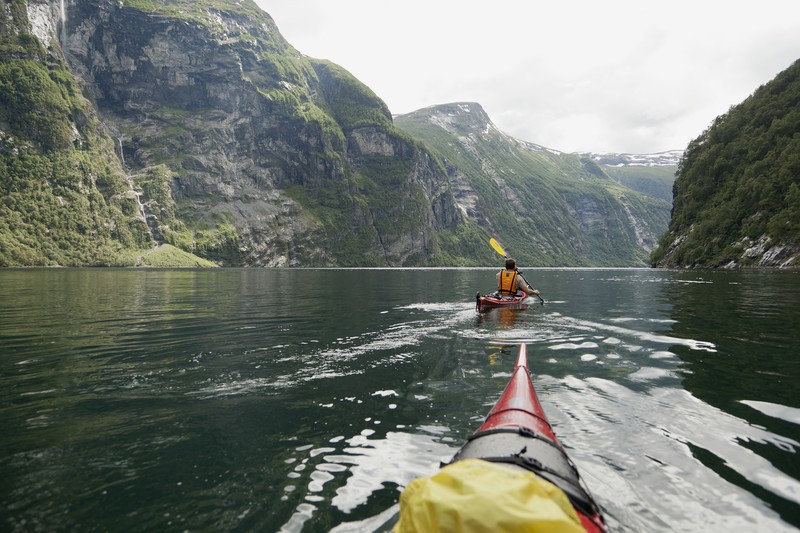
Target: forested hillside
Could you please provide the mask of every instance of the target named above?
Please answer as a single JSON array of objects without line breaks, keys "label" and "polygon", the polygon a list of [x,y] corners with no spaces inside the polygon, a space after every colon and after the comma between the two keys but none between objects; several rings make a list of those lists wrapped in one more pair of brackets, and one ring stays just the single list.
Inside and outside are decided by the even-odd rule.
[{"label": "forested hillside", "polygon": [[680,165],[674,187],[673,212],[668,232],[660,239],[660,246],[652,255],[652,263],[657,266],[701,267],[742,266],[800,266],[800,135],[800,59],[773,80],[757,89],[754,94],[716,119],[708,129],[690,143]]}]

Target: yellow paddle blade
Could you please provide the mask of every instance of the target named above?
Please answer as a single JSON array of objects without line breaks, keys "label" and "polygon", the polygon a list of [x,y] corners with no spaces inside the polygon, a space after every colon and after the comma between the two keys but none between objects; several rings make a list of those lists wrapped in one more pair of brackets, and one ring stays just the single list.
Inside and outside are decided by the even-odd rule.
[{"label": "yellow paddle blade", "polygon": [[489,242],[492,247],[496,252],[504,257],[507,257],[507,255],[501,244],[495,239],[491,237]]}]

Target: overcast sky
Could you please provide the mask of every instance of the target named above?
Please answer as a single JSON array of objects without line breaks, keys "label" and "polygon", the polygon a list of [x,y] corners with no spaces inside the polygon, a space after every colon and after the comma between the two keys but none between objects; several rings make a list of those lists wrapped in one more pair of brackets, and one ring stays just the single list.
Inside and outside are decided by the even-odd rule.
[{"label": "overcast sky", "polygon": [[498,128],[517,138],[564,151],[650,153],[683,148],[715,119],[800,58],[800,0],[511,0],[483,1],[467,0],[255,0],[275,20],[283,36],[304,55],[331,60],[347,69],[383,99],[395,115],[434,105],[459,101],[480,102]]}]

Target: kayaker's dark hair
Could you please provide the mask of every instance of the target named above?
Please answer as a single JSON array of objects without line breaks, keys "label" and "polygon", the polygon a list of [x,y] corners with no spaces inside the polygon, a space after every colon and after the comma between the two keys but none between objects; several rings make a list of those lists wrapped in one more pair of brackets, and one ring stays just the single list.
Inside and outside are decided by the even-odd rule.
[{"label": "kayaker's dark hair", "polygon": [[516,261],[512,258],[507,258],[505,262],[505,268],[508,270],[515,270],[516,266]]}]

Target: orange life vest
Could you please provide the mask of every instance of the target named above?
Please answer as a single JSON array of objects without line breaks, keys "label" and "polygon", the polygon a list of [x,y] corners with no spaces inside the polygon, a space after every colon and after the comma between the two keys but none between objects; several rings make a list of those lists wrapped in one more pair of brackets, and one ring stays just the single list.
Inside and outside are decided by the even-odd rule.
[{"label": "orange life vest", "polygon": [[498,285],[498,291],[502,294],[515,294],[517,291],[517,271],[500,270],[500,277]]}]

